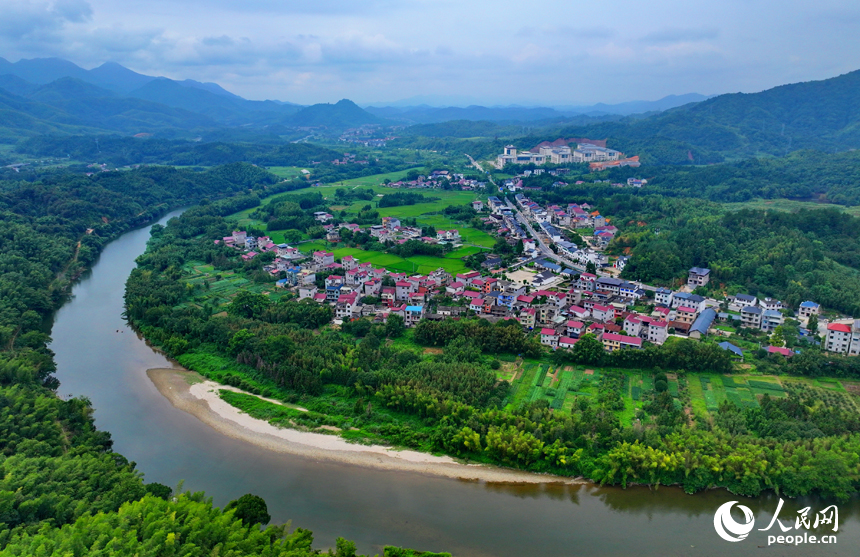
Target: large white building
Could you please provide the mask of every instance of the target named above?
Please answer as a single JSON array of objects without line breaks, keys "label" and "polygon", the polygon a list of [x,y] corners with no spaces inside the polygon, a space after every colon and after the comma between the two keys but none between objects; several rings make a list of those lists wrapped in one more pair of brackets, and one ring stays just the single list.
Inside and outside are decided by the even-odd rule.
[{"label": "large white building", "polygon": [[573,150],[568,146],[560,146],[556,147],[548,146],[540,147],[539,152],[524,151],[518,152],[514,145],[505,146],[503,154],[497,157],[495,165],[498,169],[502,169],[507,164],[529,164],[542,165],[548,162],[553,164],[602,162],[619,160],[624,157],[621,152],[587,143],[577,145],[577,149]]},{"label": "large white building", "polygon": [[498,156],[495,166],[499,169],[503,169],[506,164],[528,164],[543,165],[546,161],[546,155],[529,151],[518,152],[514,145],[509,145],[504,148],[503,154]]},{"label": "large white building", "polygon": [[623,157],[623,153],[610,149],[591,144],[584,143],[578,145],[577,149],[571,153],[571,161],[577,163],[587,163],[613,161],[618,160]]}]

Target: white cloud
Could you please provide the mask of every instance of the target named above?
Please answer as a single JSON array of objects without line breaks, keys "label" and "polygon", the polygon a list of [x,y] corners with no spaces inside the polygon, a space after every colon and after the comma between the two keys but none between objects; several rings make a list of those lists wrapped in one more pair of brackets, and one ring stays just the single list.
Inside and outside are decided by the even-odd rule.
[{"label": "white cloud", "polygon": [[7,58],[61,56],[89,68],[111,59],[146,74],[214,81],[247,98],[276,98],[306,103],[337,100],[344,96],[362,101],[446,94],[485,98],[490,102],[612,102],[690,92],[754,91],[789,81],[827,77],[860,67],[860,38],[853,23],[860,21],[860,6],[840,0],[819,0],[814,6],[800,0],[724,0],[718,4],[708,0],[616,0],[609,13],[605,5],[549,0],[532,10],[513,0],[474,0],[468,3],[445,0],[243,0],[123,0],[1,0],[0,53]]}]

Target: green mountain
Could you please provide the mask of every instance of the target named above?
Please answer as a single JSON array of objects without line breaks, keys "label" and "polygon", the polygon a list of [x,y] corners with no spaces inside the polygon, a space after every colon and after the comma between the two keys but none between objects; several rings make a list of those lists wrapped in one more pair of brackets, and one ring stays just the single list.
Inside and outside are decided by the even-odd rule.
[{"label": "green mountain", "polygon": [[316,104],[299,111],[288,120],[292,125],[306,127],[356,127],[369,124],[384,124],[388,122],[361,108],[348,99],[343,99],[334,104],[326,103]]},{"label": "green mountain", "polygon": [[216,127],[214,121],[202,115],[144,100],[120,96],[110,91],[73,78],[62,78],[41,87],[32,86],[25,95],[16,95],[0,88],[0,138],[7,141],[38,134],[70,134],[103,133],[107,131],[118,131],[131,134],[160,132],[167,130],[187,130]]},{"label": "green mountain", "polygon": [[721,95],[699,103],[690,104],[644,118],[631,118],[585,126],[568,126],[555,129],[549,134],[552,138],[576,136],[609,138],[609,146],[631,154],[641,154],[645,163],[683,164],[719,162],[723,160],[765,155],[781,156],[798,149],[813,149],[833,152],[860,148],[860,70],[829,79],[785,85],[757,93]]}]

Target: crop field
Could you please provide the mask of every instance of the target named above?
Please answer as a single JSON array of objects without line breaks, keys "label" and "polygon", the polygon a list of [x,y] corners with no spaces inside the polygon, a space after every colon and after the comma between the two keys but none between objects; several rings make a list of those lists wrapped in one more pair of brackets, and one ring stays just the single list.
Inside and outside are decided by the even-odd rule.
[{"label": "crop field", "polygon": [[454,258],[416,255],[405,259],[398,256],[377,251],[366,251],[359,248],[340,248],[328,246],[324,241],[299,243],[297,247],[304,253],[309,254],[319,250],[329,251],[338,259],[348,255],[353,256],[362,263],[369,262],[374,266],[388,269],[389,271],[425,274],[434,271],[440,267],[453,274],[463,272],[467,269],[465,263],[459,259]]},{"label": "crop field", "polygon": [[192,302],[182,304],[178,307],[191,306],[199,306],[207,302],[213,302],[217,306],[223,306],[229,303],[239,290],[265,294],[274,300],[280,298],[286,291],[276,288],[274,283],[256,284],[231,271],[217,271],[210,265],[199,262],[190,262],[182,267],[184,281],[194,289]]},{"label": "crop field", "polygon": [[[708,420],[725,400],[747,409],[758,407],[760,399],[766,394],[776,398],[785,398],[791,392],[844,410],[860,412],[860,382],[847,382],[835,379],[818,379],[744,375],[727,375],[700,373],[677,377],[668,373],[668,392],[673,396],[677,408],[685,407],[702,420]],[[578,365],[557,368],[547,363],[527,360],[522,362],[506,402],[509,408],[544,399],[554,409],[571,412],[578,397],[593,397],[597,395],[602,376],[610,370]],[[652,370],[619,370],[611,372],[624,375],[621,395],[625,408],[617,413],[624,425],[630,425],[635,415],[635,411],[656,393]]]}]

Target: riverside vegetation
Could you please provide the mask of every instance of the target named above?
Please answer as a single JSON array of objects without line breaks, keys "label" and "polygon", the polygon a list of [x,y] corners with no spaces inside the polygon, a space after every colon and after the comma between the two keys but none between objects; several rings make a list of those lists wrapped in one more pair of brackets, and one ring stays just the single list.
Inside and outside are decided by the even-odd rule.
[{"label": "riverside vegetation", "polygon": [[[220,510],[202,493],[188,493],[155,483],[145,483],[141,472],[123,456],[113,451],[110,433],[95,429],[90,403],[86,398],[61,399],[56,396],[55,367],[43,324],[63,302],[74,279],[89,268],[105,244],[131,228],[145,224],[170,209],[227,195],[240,194],[214,204],[231,212],[259,204],[258,193],[280,192],[303,184],[280,182],[272,175],[248,164],[233,164],[199,172],[156,167],[124,172],[99,173],[91,177],[61,173],[48,173],[31,182],[0,182],[0,213],[6,229],[0,245],[0,458],[0,555],[129,555],[133,554],[303,556],[318,555],[311,532],[286,526],[259,527],[269,521],[264,501],[248,494]],[[348,557],[356,555],[354,543],[341,539],[329,554]],[[432,555],[386,547],[385,556]]]},{"label": "riverside vegetation", "polygon": [[[568,355],[556,354],[556,365],[577,364],[646,370],[655,388],[645,396],[637,421],[626,423],[621,420],[623,374],[606,372],[590,396],[575,397],[571,407],[554,408],[546,399],[512,405],[509,383],[496,380],[497,357],[513,360],[517,354],[532,358],[541,356],[541,345],[515,322],[488,323],[482,320],[422,322],[407,332],[395,317],[382,326],[358,319],[338,331],[328,327],[332,309],[285,295],[274,297],[239,288],[219,301],[205,295],[212,280],[187,281],[192,266],[204,262],[219,272],[254,274],[257,264],[242,262],[237,251],[213,242],[231,232],[221,201],[190,210],[155,233],[126,286],[127,317],[142,333],[188,367],[218,381],[245,389],[249,394],[221,393],[226,401],[256,417],[292,427],[335,426],[347,438],[362,442],[378,441],[539,472],[586,477],[605,484],[679,484],[690,493],[717,485],[751,497],[769,489],[791,496],[816,493],[845,499],[860,486],[860,427],[855,406],[826,405],[800,388],[783,396],[765,396],[755,408],[726,403],[716,407],[710,420],[687,414],[675,402],[662,369],[695,380],[695,371],[724,374],[734,371],[728,353],[711,344],[682,341],[640,351],[622,351],[607,356],[594,336],[586,335]],[[809,353],[805,368],[788,362],[781,372],[818,374],[825,367],[824,359]],[[299,403],[310,411],[305,413],[257,398],[257,394]],[[842,373],[857,377],[857,368],[849,359],[827,358],[841,362]]]}]

